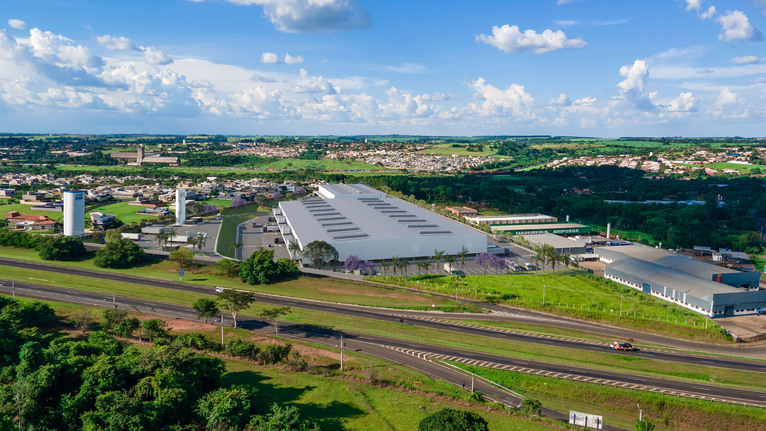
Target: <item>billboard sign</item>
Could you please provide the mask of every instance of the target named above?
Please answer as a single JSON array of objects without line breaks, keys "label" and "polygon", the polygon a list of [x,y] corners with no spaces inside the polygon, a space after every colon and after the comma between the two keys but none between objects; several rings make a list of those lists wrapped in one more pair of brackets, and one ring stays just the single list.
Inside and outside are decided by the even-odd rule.
[{"label": "billboard sign", "polygon": [[576,426],[580,426],[588,428],[598,429],[602,429],[603,421],[602,416],[593,415],[589,414],[572,411],[570,411],[569,418],[569,424]]}]

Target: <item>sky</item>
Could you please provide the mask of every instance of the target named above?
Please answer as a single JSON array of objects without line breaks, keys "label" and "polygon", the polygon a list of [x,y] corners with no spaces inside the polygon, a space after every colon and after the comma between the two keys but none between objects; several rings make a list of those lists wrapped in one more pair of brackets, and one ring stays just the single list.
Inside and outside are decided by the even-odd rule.
[{"label": "sky", "polygon": [[374,134],[436,135],[556,135],[606,137],[639,136],[766,136],[766,0],[409,0],[134,0],[129,2],[94,0],[4,0],[0,13],[0,133],[97,133],[272,135],[341,135]]}]

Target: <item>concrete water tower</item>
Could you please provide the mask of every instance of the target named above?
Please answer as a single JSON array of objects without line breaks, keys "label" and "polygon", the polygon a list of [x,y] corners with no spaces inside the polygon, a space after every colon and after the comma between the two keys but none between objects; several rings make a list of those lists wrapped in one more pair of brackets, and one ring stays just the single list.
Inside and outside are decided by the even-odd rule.
[{"label": "concrete water tower", "polygon": [[186,210],[185,206],[186,202],[186,189],[176,189],[176,225],[184,225],[186,218]]},{"label": "concrete water tower", "polygon": [[73,191],[65,190],[63,193],[63,213],[64,235],[67,236],[84,236],[84,230],[85,198],[83,191]]}]

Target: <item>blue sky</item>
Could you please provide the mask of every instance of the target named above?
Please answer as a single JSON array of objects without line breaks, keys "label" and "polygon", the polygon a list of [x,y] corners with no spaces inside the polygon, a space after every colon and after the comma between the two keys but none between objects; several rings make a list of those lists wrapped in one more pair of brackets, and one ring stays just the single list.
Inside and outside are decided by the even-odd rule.
[{"label": "blue sky", "polygon": [[175,0],[122,2],[71,0],[5,0],[0,15],[0,132],[295,135],[304,134],[408,134],[455,135],[540,134],[613,137],[626,136],[764,136],[766,113],[766,0],[483,0],[477,3],[463,0]]}]

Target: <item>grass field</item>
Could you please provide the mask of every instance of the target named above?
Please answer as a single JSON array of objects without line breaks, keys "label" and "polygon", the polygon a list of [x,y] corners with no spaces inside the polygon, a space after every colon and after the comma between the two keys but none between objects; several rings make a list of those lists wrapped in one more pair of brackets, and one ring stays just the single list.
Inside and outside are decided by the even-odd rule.
[{"label": "grass field", "polygon": [[[657,245],[659,241],[655,239],[652,235],[644,232],[632,230],[627,231],[613,228],[611,228],[610,233],[613,235],[619,235],[620,239],[634,241],[638,242],[642,240],[647,240],[646,244],[651,245]],[[606,232],[606,226],[602,225],[590,225],[592,231],[597,232]]]},{"label": "grass field", "polygon": [[603,416],[605,424],[630,429],[634,429],[638,411],[637,404],[643,411],[643,418],[651,420],[658,430],[766,430],[766,410],[757,408],[732,405],[672,396],[556,379],[471,366],[455,363],[459,367],[465,369],[519,392],[523,395],[540,400],[543,406],[560,411],[573,410]]},{"label": "grass field", "polygon": [[217,245],[216,251],[220,254],[232,258],[236,258],[235,253],[236,251],[235,246],[237,230],[238,225],[252,218],[256,217],[258,213],[243,214],[230,215],[223,218],[219,231],[216,245]]},{"label": "grass field", "polygon": [[[520,306],[633,329],[709,342],[725,342],[723,331],[717,324],[708,321],[701,315],[602,278],[569,272],[560,272],[554,276],[551,272],[529,274],[525,273],[501,275],[466,276],[460,280],[457,289],[460,296]],[[409,286],[450,295],[455,295],[456,276],[431,275],[427,276],[411,276],[406,279],[400,276],[370,277],[367,279]]]},{"label": "grass field", "polygon": [[130,224],[132,222],[139,222],[142,220],[156,219],[157,215],[145,214],[138,214],[135,212],[146,208],[146,207],[134,205],[130,205],[127,201],[123,201],[101,206],[86,213],[86,219],[89,219],[89,214],[94,211],[100,211],[106,214],[115,214],[119,220],[126,224]]},{"label": "grass field", "polygon": [[740,173],[747,174],[752,170],[756,168],[763,172],[766,172],[766,165],[748,165],[726,162],[721,162],[708,165],[707,167],[715,170],[732,169],[738,170]]},{"label": "grass field", "polygon": [[[755,388],[760,388],[761,374],[755,373],[635,358],[627,363],[623,355],[606,354],[486,337],[480,337],[418,327],[412,325],[358,318],[335,314],[298,309],[293,309],[284,320],[297,323],[317,325],[339,330],[366,333],[447,346],[526,359],[533,359],[598,369],[627,371],[637,374],[661,376],[683,380]],[[76,277],[8,267],[7,276],[14,279],[104,293],[108,300],[112,293],[119,295],[190,306],[194,300],[204,296],[126,283],[112,282],[84,277]],[[401,292],[401,296],[387,296],[389,302],[395,302],[401,307],[407,305],[417,305],[413,299],[416,295]],[[242,313],[256,315],[269,305],[257,303]]]},{"label": "grass field", "polygon": [[452,144],[438,144],[417,152],[422,154],[445,155],[450,156],[454,154],[460,156],[471,156],[486,157],[495,156],[496,154],[495,150],[489,145],[484,145],[483,151],[468,151],[468,145],[462,145],[459,147],[453,147]]},{"label": "grass field", "polygon": [[60,223],[62,222],[63,218],[63,212],[49,211],[37,211],[31,210],[32,205],[12,204],[4,204],[0,206],[0,214],[4,219],[7,212],[13,211],[17,211],[22,214],[44,215]]}]

